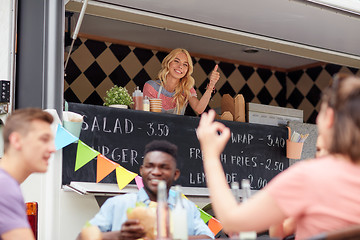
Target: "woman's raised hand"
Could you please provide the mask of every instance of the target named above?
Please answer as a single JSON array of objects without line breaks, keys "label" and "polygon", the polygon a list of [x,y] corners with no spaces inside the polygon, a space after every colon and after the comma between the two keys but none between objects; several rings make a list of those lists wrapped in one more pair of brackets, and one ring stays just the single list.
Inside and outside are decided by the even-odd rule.
[{"label": "woman's raised hand", "polygon": [[230,129],[223,124],[219,122],[214,122],[215,115],[215,111],[210,109],[209,113],[203,113],[200,120],[199,125],[196,132],[200,143],[202,152],[205,159],[218,159],[221,153],[224,149],[230,137]]},{"label": "woman's raised hand", "polygon": [[210,76],[210,80],[209,87],[210,89],[214,89],[216,84],[218,81],[220,77],[220,73],[217,70],[218,68],[218,64],[216,64]]}]

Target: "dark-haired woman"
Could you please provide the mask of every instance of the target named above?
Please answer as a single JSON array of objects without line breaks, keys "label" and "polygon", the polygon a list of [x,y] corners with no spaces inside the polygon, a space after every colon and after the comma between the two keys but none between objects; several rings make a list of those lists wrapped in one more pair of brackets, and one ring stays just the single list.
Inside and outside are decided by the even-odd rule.
[{"label": "dark-haired woman", "polygon": [[197,132],[203,155],[204,168],[213,208],[217,217],[227,232],[254,231],[262,231],[268,229],[272,225],[281,223],[287,218],[293,218],[296,222],[296,239],[305,239],[318,234],[347,227],[353,225],[360,224],[360,102],[360,78],[352,76],[336,77],[331,87],[323,92],[321,108],[317,120],[318,132],[323,138],[328,154],[316,159],[298,162],[274,178],[264,189],[259,191],[246,203],[238,205],[232,195],[227,184],[219,157],[230,137],[230,130],[219,122],[213,122],[215,113],[211,111],[207,114],[202,115]]}]

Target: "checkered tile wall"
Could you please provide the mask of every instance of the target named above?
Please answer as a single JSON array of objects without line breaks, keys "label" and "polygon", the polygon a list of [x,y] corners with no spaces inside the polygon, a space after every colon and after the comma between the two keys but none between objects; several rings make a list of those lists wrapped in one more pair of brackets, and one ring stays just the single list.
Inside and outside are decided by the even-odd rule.
[{"label": "checkered tile wall", "polygon": [[352,74],[360,76],[360,71],[357,69],[331,64],[324,64],[315,67],[294,71],[287,73],[286,96],[287,102],[286,107],[304,110],[304,121],[311,123],[315,123],[316,117],[320,109],[320,99],[322,90],[329,85],[332,76],[337,73],[340,72]]},{"label": "checkered tile wall", "polygon": [[[239,93],[244,95],[245,101],[270,105],[300,109],[304,110],[304,121],[314,124],[319,108],[319,99],[321,91],[329,82],[334,73],[342,71],[359,74],[359,70],[330,64],[291,72],[282,72],[261,68],[247,66],[193,57],[195,86],[199,97],[204,93],[208,82],[208,77],[217,62],[221,76],[209,105],[210,108],[219,108],[221,104],[221,96],[227,93],[233,96]],[[69,102],[77,102],[98,105],[102,105],[106,90],[110,89],[114,84],[125,87],[131,92],[138,86],[142,87],[147,80],[156,78],[161,66],[161,62],[168,53],[158,51],[82,38],[78,38],[75,44],[79,46],[71,55],[66,71],[65,82],[65,100]],[[185,114],[196,115],[189,106]]]}]

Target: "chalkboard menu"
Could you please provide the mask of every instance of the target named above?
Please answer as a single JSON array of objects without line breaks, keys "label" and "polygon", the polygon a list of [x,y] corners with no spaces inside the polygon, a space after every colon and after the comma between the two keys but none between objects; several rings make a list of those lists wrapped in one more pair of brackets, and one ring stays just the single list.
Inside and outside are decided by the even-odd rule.
[{"label": "chalkboard menu", "polygon": [[[138,173],[143,160],[144,145],[155,139],[170,141],[178,146],[178,167],[181,171],[181,176],[176,183],[186,187],[206,187],[205,176],[202,163],[202,156],[196,132],[200,117],[181,116],[163,113],[156,113],[83,104],[69,103],[69,110],[84,115],[84,121],[79,139],[109,159],[119,164],[130,171]],[[245,123],[221,121],[231,129],[231,137],[221,157],[221,161],[229,183],[246,178],[250,179],[252,190],[261,189],[276,175],[289,167],[289,161],[286,157],[286,141],[288,132],[288,128]],[[96,182],[96,159],[91,161],[74,173],[77,145],[73,143],[63,149],[63,184],[68,184],[72,181],[91,182]],[[101,181],[105,183],[116,183],[116,176],[115,171]]]}]

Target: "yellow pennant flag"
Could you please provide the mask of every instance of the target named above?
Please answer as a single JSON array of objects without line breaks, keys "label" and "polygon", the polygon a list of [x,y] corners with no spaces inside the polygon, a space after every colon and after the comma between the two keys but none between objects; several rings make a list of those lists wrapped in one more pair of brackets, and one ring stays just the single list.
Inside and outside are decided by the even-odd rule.
[{"label": "yellow pennant flag", "polygon": [[76,159],[75,166],[75,171],[76,171],[82,167],[87,163],[100,154],[100,153],[88,146],[80,140],[79,139],[78,143]]},{"label": "yellow pennant flag", "polygon": [[120,190],[122,189],[132,181],[138,174],[131,172],[120,166],[116,168],[116,176],[118,185]]}]

